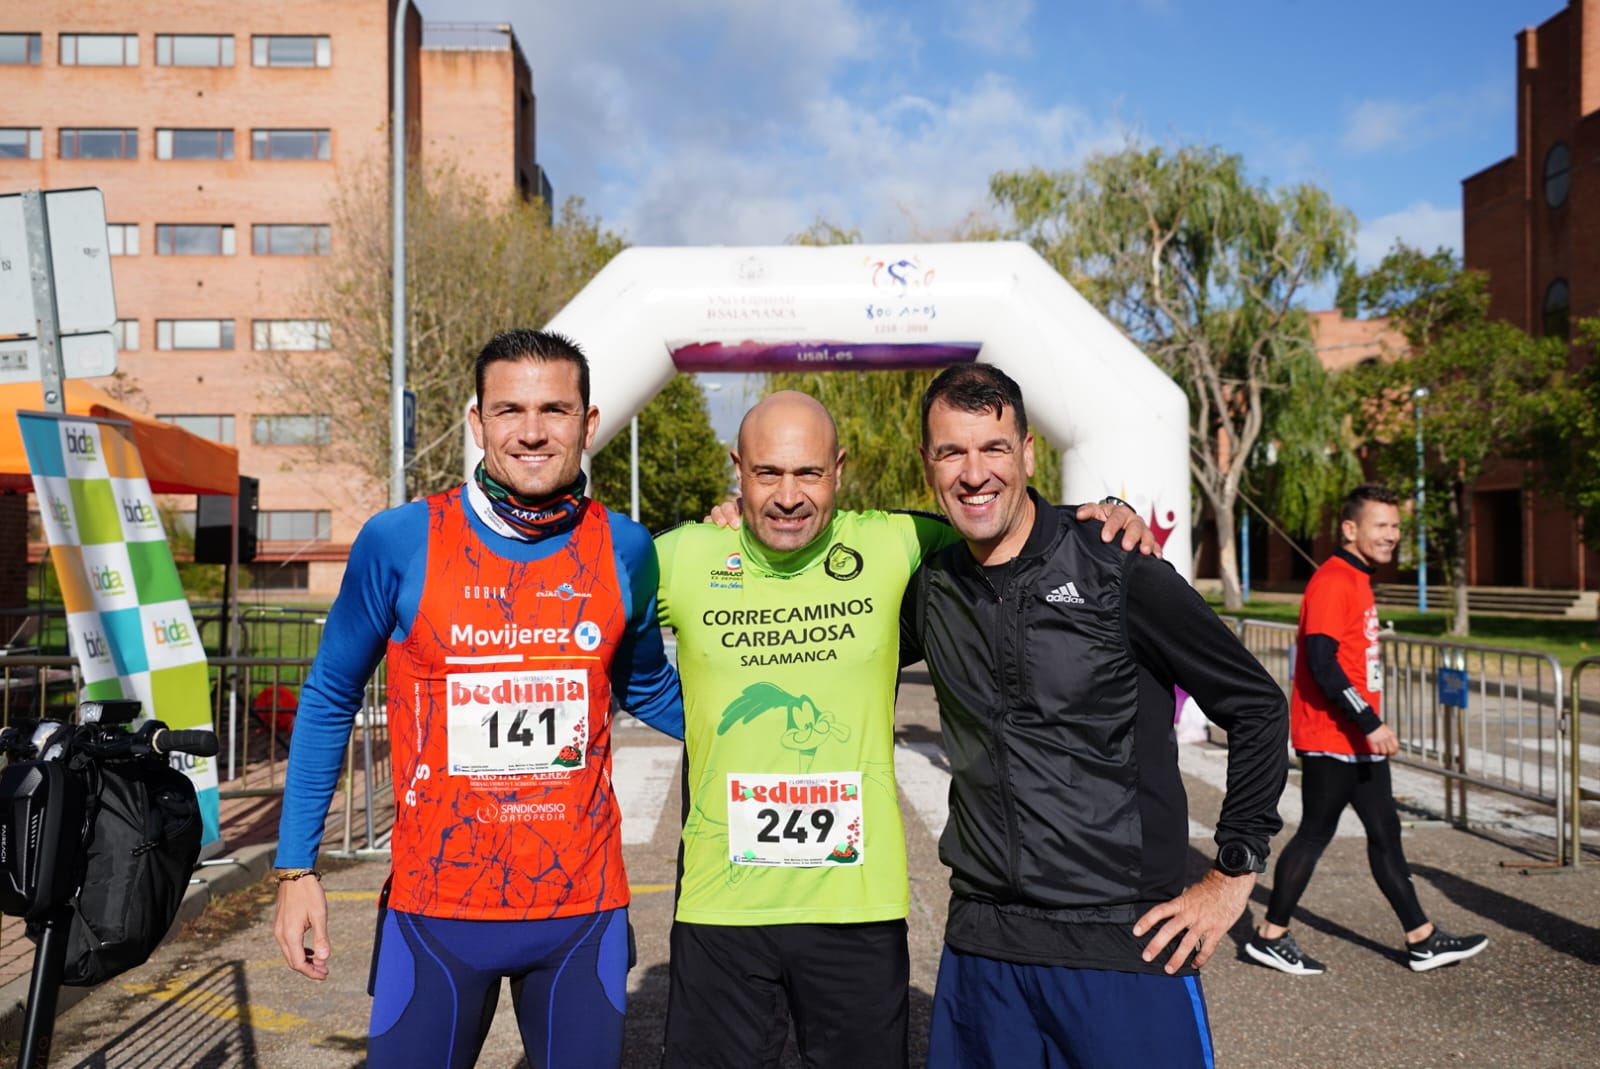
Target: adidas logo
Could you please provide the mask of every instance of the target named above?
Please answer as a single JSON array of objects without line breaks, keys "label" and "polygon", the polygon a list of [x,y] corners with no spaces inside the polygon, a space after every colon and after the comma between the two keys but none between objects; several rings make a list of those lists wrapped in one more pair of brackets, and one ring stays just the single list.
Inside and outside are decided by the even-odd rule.
[{"label": "adidas logo", "polygon": [[1074,583],[1069,581],[1063,585],[1059,586],[1047,594],[1045,600],[1050,603],[1084,604],[1085,600],[1079,593]]}]

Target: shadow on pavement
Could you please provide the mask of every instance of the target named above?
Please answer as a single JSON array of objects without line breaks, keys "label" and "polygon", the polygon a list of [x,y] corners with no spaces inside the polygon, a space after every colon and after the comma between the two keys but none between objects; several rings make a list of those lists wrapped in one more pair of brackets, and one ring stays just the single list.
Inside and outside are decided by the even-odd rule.
[{"label": "shadow on pavement", "polygon": [[252,1028],[256,1025],[245,1008],[251,1003],[242,962],[227,962],[189,982],[175,982],[153,996],[162,1000],[162,1004],[72,1068],[82,1069],[260,1069]]},{"label": "shadow on pavement", "polygon": [[[1459,907],[1502,926],[1525,934],[1552,949],[1590,965],[1600,965],[1600,931],[1552,913],[1542,908],[1463,878],[1457,874],[1431,866],[1412,863],[1411,868],[1414,875],[1427,879],[1438,891]],[[1584,879],[1582,874],[1569,877],[1545,877]]]}]

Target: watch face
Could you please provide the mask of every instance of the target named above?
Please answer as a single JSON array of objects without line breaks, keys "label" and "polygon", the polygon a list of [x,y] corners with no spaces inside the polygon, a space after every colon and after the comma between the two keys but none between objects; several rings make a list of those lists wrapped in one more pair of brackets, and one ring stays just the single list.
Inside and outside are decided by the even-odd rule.
[{"label": "watch face", "polygon": [[1228,875],[1240,875],[1253,870],[1253,856],[1248,847],[1239,842],[1229,842],[1220,849],[1218,856],[1219,867]]}]

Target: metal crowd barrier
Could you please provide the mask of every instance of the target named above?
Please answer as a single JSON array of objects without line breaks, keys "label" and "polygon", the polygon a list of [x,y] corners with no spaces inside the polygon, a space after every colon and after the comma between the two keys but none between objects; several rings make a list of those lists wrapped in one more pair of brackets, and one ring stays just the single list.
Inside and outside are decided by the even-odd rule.
[{"label": "metal crowd barrier", "polygon": [[[1533,651],[1402,635],[1387,631],[1381,635],[1384,682],[1384,719],[1401,739],[1400,763],[1439,775],[1444,783],[1443,809],[1447,820],[1468,826],[1468,787],[1506,794],[1554,808],[1558,852],[1562,864],[1577,864],[1581,819],[1578,805],[1581,752],[1575,736],[1576,717],[1566,717],[1562,666],[1552,655]],[[1225,617],[1248,649],[1288,693],[1292,679],[1296,626],[1285,623]]]},{"label": "metal crowd barrier", "polygon": [[[1570,813],[1568,849],[1562,861],[1575,869],[1584,864],[1582,852],[1582,802],[1600,801],[1600,789],[1585,785],[1584,769],[1586,761],[1590,767],[1600,769],[1600,747],[1582,742],[1584,735],[1582,720],[1586,710],[1600,712],[1600,656],[1592,656],[1579,661],[1573,668],[1570,680],[1569,711],[1570,771]],[[1586,683],[1592,683],[1588,695],[1584,692]],[[1586,753],[1595,753],[1594,758],[1586,758]]]}]

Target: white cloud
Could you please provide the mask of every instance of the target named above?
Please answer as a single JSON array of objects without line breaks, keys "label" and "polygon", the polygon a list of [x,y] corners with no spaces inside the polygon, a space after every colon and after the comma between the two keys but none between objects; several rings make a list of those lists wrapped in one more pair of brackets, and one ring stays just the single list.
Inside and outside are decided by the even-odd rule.
[{"label": "white cloud", "polygon": [[1356,152],[1374,152],[1409,140],[1420,119],[1428,112],[1423,104],[1386,101],[1364,101],[1353,109],[1347,119],[1341,142],[1344,148]]},{"label": "white cloud", "polygon": [[[872,16],[848,0],[796,4],[771,0],[680,0],[658,3],[599,0],[586,5],[547,5],[535,32],[517,23],[534,72],[539,114],[539,152],[559,199],[580,191],[604,223],[638,244],[778,244],[819,218],[860,230],[868,240],[894,240],[946,231],[986,204],[990,173],[1024,165],[1063,166],[1082,158],[1086,149],[1121,141],[1068,105],[1039,105],[1007,78],[980,74],[930,92],[917,62],[923,45],[913,16]],[[1032,0],[1006,0],[995,28],[1027,19]]]},{"label": "white cloud", "polygon": [[960,46],[969,46],[996,56],[1025,56],[1032,52],[1032,37],[1027,26],[1034,9],[1033,0],[987,0],[981,4],[956,0],[947,34]]},{"label": "white cloud", "polygon": [[1405,149],[1458,135],[1506,110],[1506,94],[1501,83],[1457,91],[1440,93],[1423,100],[1364,100],[1348,109],[1340,139],[1343,148],[1353,153],[1371,153],[1393,148]]},{"label": "white cloud", "polygon": [[1425,201],[1415,203],[1400,211],[1361,222],[1356,241],[1356,257],[1359,268],[1366,269],[1376,266],[1399,240],[1429,255],[1442,246],[1460,252],[1463,219],[1459,208],[1441,208]]}]

